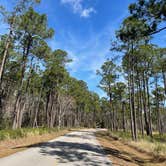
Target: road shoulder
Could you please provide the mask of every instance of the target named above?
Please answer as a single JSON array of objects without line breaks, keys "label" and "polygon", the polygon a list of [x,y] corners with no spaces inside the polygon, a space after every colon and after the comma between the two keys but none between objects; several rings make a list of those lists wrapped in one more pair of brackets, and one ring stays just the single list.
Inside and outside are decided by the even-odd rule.
[{"label": "road shoulder", "polygon": [[41,143],[46,142],[68,133],[72,131],[66,129],[64,130],[62,130],[55,132],[39,135],[29,136],[23,138],[15,139],[0,141],[0,158],[2,158],[8,156],[17,152],[25,150],[31,147]]},{"label": "road shoulder", "polygon": [[112,162],[114,166],[120,166],[118,165],[125,166],[138,166],[142,165],[155,166],[165,166],[166,164],[166,160],[163,158],[156,157],[145,152],[142,152],[135,148],[130,146],[124,142],[115,138],[114,138],[109,135],[108,135],[106,131],[100,131],[96,133],[97,140],[99,141],[103,148],[104,148],[105,152]]}]

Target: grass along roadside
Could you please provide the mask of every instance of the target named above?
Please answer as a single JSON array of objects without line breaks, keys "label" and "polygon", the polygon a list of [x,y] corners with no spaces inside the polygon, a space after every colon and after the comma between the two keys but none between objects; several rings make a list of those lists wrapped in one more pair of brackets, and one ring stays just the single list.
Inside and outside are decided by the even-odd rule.
[{"label": "grass along roadside", "polygon": [[20,128],[22,129],[11,130],[13,129],[8,129],[0,130],[0,141],[14,139],[23,138],[28,136],[32,136],[45,134],[55,132],[59,131],[58,130],[57,128]]},{"label": "grass along roadside", "polygon": [[129,145],[141,150],[152,154],[153,155],[159,155],[166,156],[166,134],[160,135],[158,133],[154,133],[153,136],[153,138],[151,138],[147,136],[142,137],[141,135],[138,135],[138,141],[132,141],[130,132],[124,132],[120,131],[116,132],[109,131],[109,132],[112,137],[116,137],[120,139],[120,140],[124,140],[127,143],[129,143]]},{"label": "grass along roadside", "polygon": [[[137,142],[133,142],[129,137],[129,134],[124,134],[120,132],[116,133],[117,132],[103,131],[101,132],[97,132],[96,135],[98,140],[105,150],[106,153],[113,163],[113,165],[118,166],[141,166],[165,166],[166,164],[166,160],[164,148],[166,142],[162,142],[161,144],[156,140],[154,138],[153,143],[149,138],[145,138],[144,140],[139,139]],[[148,149],[150,149],[149,147],[152,143],[154,147],[162,146],[162,149],[158,148],[158,151],[161,151],[157,153],[151,150]],[[142,143],[143,141],[145,145],[146,143],[146,148]],[[155,149],[156,148],[152,149],[155,150]],[[158,144],[160,145],[155,145]]]},{"label": "grass along roadside", "polygon": [[57,137],[65,134],[70,132],[72,130],[70,129],[65,129],[59,130],[56,128],[51,129],[45,128],[34,128],[36,129],[28,128],[23,128],[25,129],[11,130],[0,130],[0,158],[4,157],[17,152],[23,150],[27,149],[29,146],[40,143],[48,141]]}]

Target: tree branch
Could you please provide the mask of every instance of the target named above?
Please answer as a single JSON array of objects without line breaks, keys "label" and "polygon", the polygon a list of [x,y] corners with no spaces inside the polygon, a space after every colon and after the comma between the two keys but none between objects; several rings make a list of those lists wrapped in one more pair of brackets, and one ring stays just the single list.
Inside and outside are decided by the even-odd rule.
[{"label": "tree branch", "polygon": [[160,32],[166,29],[166,27],[164,27],[162,28],[157,30],[149,34],[150,35],[152,35]]}]

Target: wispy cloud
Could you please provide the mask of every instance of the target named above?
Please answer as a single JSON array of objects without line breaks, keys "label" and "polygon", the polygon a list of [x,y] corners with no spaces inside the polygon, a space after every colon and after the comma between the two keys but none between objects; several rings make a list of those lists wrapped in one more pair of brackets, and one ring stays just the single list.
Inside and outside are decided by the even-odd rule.
[{"label": "wispy cloud", "polygon": [[83,10],[82,9],[81,16],[82,17],[89,17],[91,13],[95,13],[97,11],[93,10],[95,9],[91,7]]},{"label": "wispy cloud", "polygon": [[109,51],[110,49],[110,41],[111,39],[115,39],[115,30],[118,29],[119,25],[123,19],[127,14],[126,10],[122,15],[120,15],[114,23],[110,22],[104,26],[101,30],[97,31],[96,31],[92,28],[88,33],[88,37],[86,36],[85,38],[76,34],[75,35],[75,31],[67,30],[61,30],[61,40],[57,41],[58,40],[54,40],[53,48],[59,47],[67,51],[70,58],[74,61],[67,65],[68,70],[72,76],[77,77],[75,78],[81,79],[87,82],[90,89],[91,90],[96,91],[102,98],[102,96],[106,96],[104,92],[97,87],[99,84],[100,79],[101,78],[96,75],[96,70],[99,69],[104,62],[107,58],[112,58],[110,57],[114,55]]},{"label": "wispy cloud", "polygon": [[80,16],[85,18],[90,17],[90,16],[92,13],[96,13],[96,10],[92,7],[85,8],[83,5],[83,1],[85,0],[61,0],[61,3],[64,4],[70,5],[74,13],[79,14]]}]

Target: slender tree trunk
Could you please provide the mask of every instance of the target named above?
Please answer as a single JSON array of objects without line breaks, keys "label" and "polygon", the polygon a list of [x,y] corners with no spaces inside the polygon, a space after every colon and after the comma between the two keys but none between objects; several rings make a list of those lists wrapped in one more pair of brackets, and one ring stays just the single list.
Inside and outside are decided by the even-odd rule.
[{"label": "slender tree trunk", "polygon": [[158,92],[158,78],[157,73],[155,77],[155,82],[156,96],[156,105],[157,119],[157,123],[159,134],[162,134],[162,123],[161,119],[160,106]]},{"label": "slender tree trunk", "polygon": [[113,106],[112,105],[112,109],[113,121],[113,129],[114,131],[116,127],[115,122],[115,111]]},{"label": "slender tree trunk", "polygon": [[165,73],[162,69],[162,75],[164,83],[165,94],[166,96],[166,71]]},{"label": "slender tree trunk", "polygon": [[140,110],[140,117],[141,127],[141,131],[143,137],[144,135],[144,126],[143,113],[143,97],[141,85],[141,81],[139,79],[139,102],[140,108],[139,106]]},{"label": "slender tree trunk", "polygon": [[53,113],[54,99],[54,95],[52,93],[51,102],[49,113],[49,125],[48,123],[49,128],[53,127]]},{"label": "slender tree trunk", "polygon": [[29,86],[32,75],[33,69],[33,61],[34,57],[32,57],[31,60],[30,71],[29,75],[27,79],[27,85],[26,83],[25,94],[28,90]]},{"label": "slender tree trunk", "polygon": [[137,124],[136,117],[135,102],[135,97],[134,82],[134,65],[133,63],[133,67],[132,82],[132,93],[131,91],[132,101],[131,99],[132,104],[133,118],[134,132],[134,140],[137,140]]},{"label": "slender tree trunk", "polygon": [[35,114],[33,124],[33,128],[36,127],[38,127],[38,123],[37,120],[38,114],[40,107],[40,103],[42,95],[42,91],[43,89],[42,87],[39,94],[37,106],[35,110]]},{"label": "slender tree trunk", "polygon": [[143,97],[144,101],[143,99],[144,110],[144,114],[145,124],[146,133],[149,137],[150,134],[149,127],[148,117],[147,112],[147,100],[146,89],[145,85],[146,87],[145,81],[145,77],[143,72],[143,95],[144,93]]},{"label": "slender tree trunk", "polygon": [[60,129],[62,125],[62,116],[61,118],[62,111],[62,107],[60,101],[59,97],[60,98],[59,94],[58,96],[58,100],[59,108],[58,121],[58,129]]},{"label": "slender tree trunk", "polygon": [[[112,97],[111,88],[109,84],[109,95],[110,109],[110,113],[111,125],[111,127],[112,132],[115,128],[114,115],[114,110],[112,102]],[[110,128],[110,125],[108,125],[109,126]],[[109,124],[110,124],[110,123],[109,122]]]},{"label": "slender tree trunk", "polygon": [[58,122],[58,129],[60,129],[62,125],[62,121],[61,114],[62,110],[61,109],[61,105],[59,109]]},{"label": "slender tree trunk", "polygon": [[[19,107],[21,100],[20,95],[17,95],[15,104],[14,109],[14,115],[13,125],[13,129],[17,129],[18,127],[18,123],[19,111]],[[16,110],[17,108],[17,111],[15,111]]]},{"label": "slender tree trunk", "polygon": [[134,85],[135,81],[134,77],[135,69],[134,65],[135,65],[134,59],[133,48],[133,44],[132,42],[131,49],[132,54],[130,66],[131,68],[131,85],[130,83],[131,87],[131,107],[133,114],[132,112],[133,116],[132,114],[133,118],[133,133],[134,131],[133,135],[134,134],[133,136],[134,140],[137,140],[137,125],[136,118],[135,103],[135,94]]},{"label": "slender tree trunk", "polygon": [[125,116],[125,104],[126,103],[122,102],[122,114],[123,118],[122,116],[123,122],[122,121],[123,126],[123,130],[125,133],[126,129]]},{"label": "slender tree trunk", "polygon": [[29,54],[30,48],[32,42],[31,38],[29,38],[27,48],[24,48],[23,51],[23,57],[22,62],[23,62],[21,75],[20,84],[17,96],[16,95],[16,100],[14,105],[14,109],[13,113],[14,111],[13,129],[16,129],[18,127],[18,123],[17,125],[18,121],[16,120],[20,117],[16,117],[14,116],[19,116],[19,113],[16,112],[19,112],[18,107],[17,107],[21,101],[22,90],[23,86],[23,81],[25,73],[26,68],[27,58]]},{"label": "slender tree trunk", "polygon": [[94,108],[93,113],[93,124],[94,122],[93,127],[96,128],[96,113]]},{"label": "slender tree trunk", "polygon": [[131,129],[132,139],[135,140],[134,133],[134,123],[133,125],[134,121],[133,123],[133,117],[132,104],[131,105],[132,101],[131,88],[131,76],[130,75],[128,76],[129,78],[128,82],[129,86],[128,84],[129,92],[129,99],[130,113],[130,123]]},{"label": "slender tree trunk", "polygon": [[[11,24],[10,31],[7,37],[6,42],[5,49],[3,55],[2,61],[0,67],[0,116],[3,116],[2,107],[2,102],[3,92],[2,87],[3,75],[4,71],[7,58],[8,54],[9,46],[10,48],[11,39],[13,31],[13,24]],[[2,117],[0,117],[0,120],[2,120]]]},{"label": "slender tree trunk", "polygon": [[147,93],[148,107],[148,111],[149,125],[149,133],[151,137],[153,136],[152,133],[152,126],[151,113],[150,100],[149,87],[149,82],[147,76],[146,77],[146,87]]},{"label": "slender tree trunk", "polygon": [[4,69],[7,57],[10,46],[12,36],[13,32],[13,26],[15,21],[15,17],[14,17],[12,22],[10,26],[10,30],[6,40],[5,49],[3,55],[2,62],[0,68],[0,88],[1,86],[1,85],[3,78]]},{"label": "slender tree trunk", "polygon": [[[140,106],[140,97],[139,92],[140,94],[139,90],[139,86],[137,83],[137,94],[136,98],[137,104],[137,111],[138,119],[139,122],[138,125],[139,123],[138,128],[141,132],[141,122],[140,109],[141,111]],[[138,77],[138,74],[137,75]]]},{"label": "slender tree trunk", "polygon": [[47,95],[46,106],[46,124],[48,128],[49,126],[50,121],[49,123],[50,120],[50,109],[52,101],[52,94],[51,93],[53,92],[49,91]]},{"label": "slender tree trunk", "polygon": [[18,119],[19,117],[18,122],[18,128],[21,128],[22,124],[23,114],[25,110],[26,104],[25,102],[21,104],[23,105],[22,108],[19,108],[20,112],[19,110],[19,114]]}]

